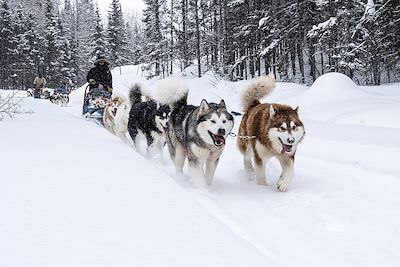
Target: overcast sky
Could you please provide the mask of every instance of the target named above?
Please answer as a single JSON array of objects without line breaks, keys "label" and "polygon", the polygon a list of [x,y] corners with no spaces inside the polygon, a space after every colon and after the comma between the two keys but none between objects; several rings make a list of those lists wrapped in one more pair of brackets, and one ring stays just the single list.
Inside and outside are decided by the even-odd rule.
[{"label": "overcast sky", "polygon": [[[134,10],[138,11],[142,11],[143,10],[145,6],[143,0],[120,0],[121,6],[122,6],[122,10],[124,14],[129,13]],[[109,10],[109,7],[112,0],[97,0],[98,6],[99,4],[99,9],[101,10],[103,14],[106,14],[106,11]]]}]

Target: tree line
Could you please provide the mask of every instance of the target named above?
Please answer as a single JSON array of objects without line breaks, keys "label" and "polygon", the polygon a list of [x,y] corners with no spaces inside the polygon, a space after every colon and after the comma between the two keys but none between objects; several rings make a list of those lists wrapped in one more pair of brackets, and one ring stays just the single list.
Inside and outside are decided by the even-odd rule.
[{"label": "tree line", "polygon": [[138,50],[136,32],[140,33],[133,24],[137,18],[133,17],[130,21],[124,19],[119,0],[112,0],[108,12],[106,25],[104,25],[98,8],[92,0],[65,0],[61,1],[49,0],[0,0],[0,88],[6,89],[15,88],[25,89],[31,87],[35,76],[40,74],[44,75],[48,82],[48,86],[53,87],[66,80],[79,85],[85,82],[85,76],[98,54],[106,55],[113,66],[119,66],[130,63],[137,63]]},{"label": "tree line", "polygon": [[145,0],[146,6],[143,15],[145,30],[145,44],[141,59],[149,76],[170,75],[176,67],[183,69],[191,65],[197,66],[199,76],[211,68],[231,80],[246,79],[266,73],[273,73],[279,80],[303,83],[311,83],[319,76],[327,72],[342,72],[359,84],[378,84],[400,80],[400,5],[397,0],[212,0]]}]

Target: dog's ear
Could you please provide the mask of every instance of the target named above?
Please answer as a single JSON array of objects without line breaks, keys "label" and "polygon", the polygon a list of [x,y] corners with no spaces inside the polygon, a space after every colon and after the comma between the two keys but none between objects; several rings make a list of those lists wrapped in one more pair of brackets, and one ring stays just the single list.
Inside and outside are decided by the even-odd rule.
[{"label": "dog's ear", "polygon": [[299,106],[297,106],[294,110],[298,115]]},{"label": "dog's ear", "polygon": [[226,110],[226,105],[224,100],[222,99],[218,105],[219,108],[225,108]]},{"label": "dog's ear", "polygon": [[270,104],[269,111],[270,118],[274,117],[276,113],[276,112],[272,104]]},{"label": "dog's ear", "polygon": [[210,108],[208,103],[204,98],[201,102],[201,103],[199,107],[199,111],[197,117],[198,118],[202,115],[207,113]]}]

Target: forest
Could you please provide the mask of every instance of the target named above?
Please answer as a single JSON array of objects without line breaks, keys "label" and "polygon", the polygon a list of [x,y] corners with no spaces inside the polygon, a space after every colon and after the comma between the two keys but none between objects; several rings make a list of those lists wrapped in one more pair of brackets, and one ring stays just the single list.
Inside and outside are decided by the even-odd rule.
[{"label": "forest", "polygon": [[112,0],[105,19],[100,13],[97,4],[92,0],[12,0],[0,0],[0,88],[7,89],[17,88],[25,89],[30,87],[34,77],[40,73],[46,76],[51,87],[66,79],[80,86],[85,82],[85,76],[97,54],[105,54],[114,67],[131,64],[140,64],[148,77],[165,77],[193,65],[199,77],[210,70],[229,80],[249,79],[264,74],[272,74],[280,81],[293,82],[310,85],[317,78],[326,72],[342,72],[361,85],[375,85],[400,81],[400,3],[395,0],[203,0],[144,0],[146,7],[142,14],[137,13],[123,14],[119,0]]},{"label": "forest", "polygon": [[310,84],[319,76],[327,72],[341,72],[353,79],[356,83],[364,85],[375,85],[392,82],[399,80],[400,26],[400,2],[392,0],[317,0],[151,0],[145,0],[147,7],[144,14],[146,41],[143,53],[143,61],[157,76],[161,72],[171,73],[174,66],[173,62],[178,59],[181,69],[196,63],[200,73],[205,72],[201,67],[212,68],[231,80],[248,79],[266,73],[271,73],[281,81],[288,81],[306,84]]}]

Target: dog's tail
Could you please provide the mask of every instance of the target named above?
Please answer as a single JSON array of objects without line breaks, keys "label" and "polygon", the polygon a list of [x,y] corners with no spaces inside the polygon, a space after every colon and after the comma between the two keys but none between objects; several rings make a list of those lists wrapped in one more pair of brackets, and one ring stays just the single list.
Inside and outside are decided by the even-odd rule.
[{"label": "dog's tail", "polygon": [[167,80],[161,83],[158,88],[157,93],[156,99],[162,104],[171,106],[173,110],[186,105],[187,103],[188,91],[188,87],[186,83],[181,80],[176,80],[170,79],[172,80]]},{"label": "dog's tail", "polygon": [[271,76],[262,76],[258,78],[253,80],[250,85],[246,88],[242,96],[242,105],[244,112],[245,110],[246,113],[249,108],[259,104],[259,100],[264,97],[270,94],[274,89],[276,85],[275,84],[275,79]]},{"label": "dog's tail", "polygon": [[121,103],[125,101],[126,100],[126,96],[122,95],[124,94],[113,92],[111,98],[111,100],[115,100],[119,99],[121,102]]},{"label": "dog's tail", "polygon": [[138,103],[142,102],[142,94],[141,85],[137,83],[130,88],[129,95],[130,104],[133,105],[137,104]]}]

